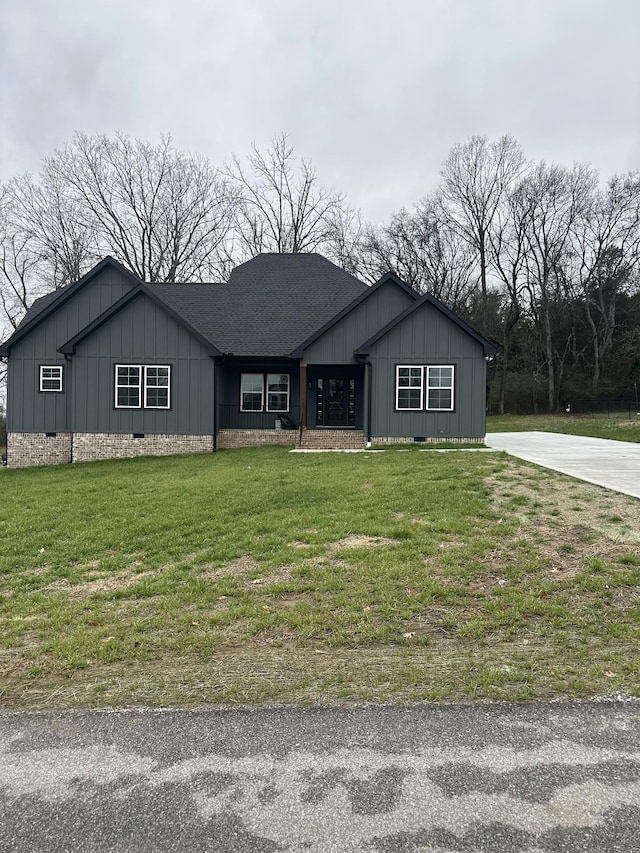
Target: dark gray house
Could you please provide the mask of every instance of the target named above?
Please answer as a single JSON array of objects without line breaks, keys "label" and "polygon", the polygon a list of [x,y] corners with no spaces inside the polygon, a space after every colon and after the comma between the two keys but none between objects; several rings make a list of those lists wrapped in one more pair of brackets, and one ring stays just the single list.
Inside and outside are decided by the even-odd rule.
[{"label": "dark gray house", "polygon": [[318,254],[263,254],[234,269],[227,284],[147,284],[109,257],[76,283],[36,301],[12,336],[0,346],[0,355],[8,361],[7,464],[12,467],[131,456],[194,452],[267,444],[294,445],[310,448],[360,448],[366,445],[420,441],[484,442],[486,362],[495,353],[495,347],[430,295],[421,296],[390,273],[370,288]]}]

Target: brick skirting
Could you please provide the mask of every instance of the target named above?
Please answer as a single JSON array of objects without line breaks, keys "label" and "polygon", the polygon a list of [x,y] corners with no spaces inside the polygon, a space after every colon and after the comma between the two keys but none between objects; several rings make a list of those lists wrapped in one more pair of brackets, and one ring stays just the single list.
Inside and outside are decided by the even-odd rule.
[{"label": "brick skirting", "polygon": [[58,433],[48,436],[44,433],[7,433],[7,468],[21,468],[42,465],[51,465],[67,463],[71,462],[71,451],[72,437],[71,433]]},{"label": "brick skirting", "polygon": [[[149,434],[137,439],[130,434],[83,433],[59,433],[49,436],[43,433],[8,433],[7,438],[7,466],[15,468],[110,459],[179,454],[208,453],[213,452],[213,435],[181,435]],[[262,446],[299,446],[306,449],[361,449],[365,447],[364,433],[359,430],[303,430],[301,444],[298,430],[260,430],[222,429],[218,435],[218,449],[229,449]],[[485,437],[467,438],[426,437],[424,444],[485,444]],[[414,437],[387,437],[372,437],[373,445],[414,444]]]},{"label": "brick skirting", "polygon": [[299,434],[298,430],[248,429],[221,429],[218,434],[216,446],[220,449],[234,449],[261,446],[298,446]]},{"label": "brick skirting", "polygon": [[80,433],[74,433],[73,438],[73,462],[83,462],[104,459],[111,459],[180,454],[205,453],[213,452],[213,435],[163,434],[147,434],[143,437],[135,438],[130,434]]}]

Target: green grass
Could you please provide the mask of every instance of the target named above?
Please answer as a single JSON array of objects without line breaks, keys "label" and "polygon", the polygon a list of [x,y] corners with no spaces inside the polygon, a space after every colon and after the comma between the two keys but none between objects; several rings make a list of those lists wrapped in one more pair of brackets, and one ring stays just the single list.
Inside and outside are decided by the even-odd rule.
[{"label": "green grass", "polygon": [[599,415],[593,416],[561,414],[557,415],[534,415],[522,416],[506,415],[502,416],[496,415],[487,417],[487,432],[545,431],[633,442],[640,442],[640,414],[631,417],[627,415]]},{"label": "green grass", "polygon": [[555,475],[496,454],[402,452],[300,455],[267,448],[179,458],[145,459],[1,472],[5,508],[0,524],[0,703],[4,707],[51,707],[222,702],[330,702],[360,699],[401,701],[426,699],[511,698],[639,690],[640,559],[636,534],[637,503]]}]

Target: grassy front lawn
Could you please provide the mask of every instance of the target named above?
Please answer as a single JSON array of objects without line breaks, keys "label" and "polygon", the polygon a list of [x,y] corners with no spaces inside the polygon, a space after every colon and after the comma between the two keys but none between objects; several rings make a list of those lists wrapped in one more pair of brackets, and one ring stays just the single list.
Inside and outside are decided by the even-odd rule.
[{"label": "grassy front lawn", "polygon": [[631,420],[628,415],[577,415],[559,414],[557,415],[537,415],[521,416],[507,415],[501,416],[497,415],[487,417],[487,432],[545,431],[634,442],[640,442],[640,414]]},{"label": "grassy front lawn", "polygon": [[351,700],[397,701],[474,698],[510,699],[640,692],[640,538],[637,501],[533,467],[501,454],[469,452],[430,453],[411,448],[380,453],[297,455],[273,448],[178,458],[129,460],[0,473],[4,508],[0,519],[0,706],[6,708],[266,702],[328,703]]}]

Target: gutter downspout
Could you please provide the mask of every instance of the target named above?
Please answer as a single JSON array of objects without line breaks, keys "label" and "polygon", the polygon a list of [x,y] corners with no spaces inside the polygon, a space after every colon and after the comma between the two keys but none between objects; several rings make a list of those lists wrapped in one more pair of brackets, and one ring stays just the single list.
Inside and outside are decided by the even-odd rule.
[{"label": "gutter downspout", "polygon": [[216,452],[218,448],[217,443],[219,428],[219,407],[218,402],[219,396],[218,387],[220,371],[219,368],[226,359],[226,355],[224,353],[219,360],[214,359],[213,408],[214,406],[213,431],[213,451]]},{"label": "gutter downspout", "polygon": [[371,448],[371,423],[372,401],[372,362],[364,356],[354,355],[355,360],[365,366],[365,417],[364,430],[366,441],[366,446]]}]

